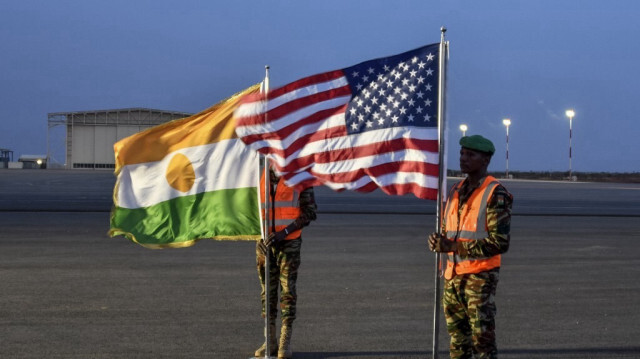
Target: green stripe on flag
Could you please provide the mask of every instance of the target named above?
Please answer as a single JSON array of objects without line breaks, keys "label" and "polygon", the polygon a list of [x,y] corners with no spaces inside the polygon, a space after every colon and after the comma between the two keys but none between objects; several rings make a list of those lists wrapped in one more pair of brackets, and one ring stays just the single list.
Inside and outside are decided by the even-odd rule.
[{"label": "green stripe on flag", "polygon": [[132,209],[118,207],[114,207],[111,214],[111,230],[107,233],[111,236],[123,235],[134,242],[149,248],[174,248],[191,246],[198,240],[207,238],[223,240],[256,240],[260,238],[260,222],[257,199],[257,188],[249,188],[231,189],[200,193],[176,198],[148,207]]}]

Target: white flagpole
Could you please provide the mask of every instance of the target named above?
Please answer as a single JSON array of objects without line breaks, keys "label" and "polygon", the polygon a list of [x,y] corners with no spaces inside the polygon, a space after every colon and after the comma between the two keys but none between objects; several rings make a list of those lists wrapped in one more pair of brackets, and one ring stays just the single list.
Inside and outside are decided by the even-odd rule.
[{"label": "white flagpole", "polygon": [[[264,198],[264,215],[260,211],[261,225],[261,234],[262,240],[266,239],[269,234],[270,204],[271,200],[270,195],[270,186],[269,163],[267,157],[263,155],[263,175],[265,179],[263,191],[265,195]],[[270,263],[270,249],[268,246],[265,255],[265,273],[264,277],[265,299],[265,328],[264,332],[265,338],[265,354],[264,359],[273,358],[269,355],[271,349],[269,339],[270,335],[269,318],[269,303]],[[267,94],[269,90],[269,67],[268,64],[265,68],[265,78],[261,86],[260,92],[265,94],[265,104],[268,99]],[[267,114],[265,110],[265,123],[267,118]],[[257,359],[256,357],[252,357],[249,359]],[[260,197],[260,203],[262,200]]]},{"label": "white flagpole", "polygon": [[[271,248],[269,246],[265,255],[265,332],[265,359],[270,358],[270,353],[271,351],[269,337],[271,336],[269,323],[270,309],[270,270]],[[265,196],[265,217],[264,230],[265,240],[268,236],[270,227],[269,223],[271,218],[270,208],[271,204],[270,189],[270,184],[269,163],[268,158],[264,155],[264,170],[265,186],[264,190]],[[265,107],[268,102],[269,80],[269,68],[268,64],[265,68],[265,77],[263,85],[263,91],[265,94]],[[265,123],[268,119],[268,113],[265,108]]]},{"label": "white flagpole", "polygon": [[[442,192],[446,190],[446,167],[445,144],[445,106],[446,84],[446,68],[448,57],[448,42],[445,41],[445,36],[446,28],[441,26],[441,40],[439,50],[439,80],[438,109],[439,149],[439,184],[436,207],[436,231],[439,235],[442,230],[442,205],[445,194]],[[434,288],[434,301],[432,351],[432,359],[438,359],[439,326],[440,302],[441,281],[440,279],[441,265],[441,253],[435,253],[435,266],[434,275],[435,279]]]}]

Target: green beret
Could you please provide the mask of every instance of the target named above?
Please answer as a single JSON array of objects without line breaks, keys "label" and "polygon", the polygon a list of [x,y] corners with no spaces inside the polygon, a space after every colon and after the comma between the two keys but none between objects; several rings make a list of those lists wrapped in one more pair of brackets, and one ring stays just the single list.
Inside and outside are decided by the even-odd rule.
[{"label": "green beret", "polygon": [[465,136],[460,139],[459,143],[462,147],[478,151],[487,153],[492,155],[495,151],[495,147],[491,141],[479,135],[474,135],[470,136]]}]

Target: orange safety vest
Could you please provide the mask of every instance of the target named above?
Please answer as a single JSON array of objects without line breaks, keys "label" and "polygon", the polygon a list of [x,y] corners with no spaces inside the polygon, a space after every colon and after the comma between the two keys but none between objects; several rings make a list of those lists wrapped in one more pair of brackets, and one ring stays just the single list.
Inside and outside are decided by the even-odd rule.
[{"label": "orange safety vest", "polygon": [[[458,192],[463,182],[458,183],[453,189],[445,209],[446,221],[446,226],[445,228],[447,237],[457,241],[466,242],[483,239],[488,237],[487,219],[487,203],[499,183],[493,176],[487,176],[483,182],[471,195],[459,211],[459,196]],[[448,257],[447,266],[445,272],[445,279],[451,279],[456,274],[477,273],[499,267],[501,263],[501,256],[497,255],[483,258],[462,258],[453,252],[449,252]]]},{"label": "orange safety vest", "polygon": [[[270,203],[268,224],[270,233],[283,230],[296,219],[300,216],[301,212],[299,205],[299,201],[300,193],[292,188],[287,186],[281,177],[275,190],[275,196],[270,196]],[[265,177],[263,173],[261,180],[260,188],[262,216],[265,218]],[[302,230],[298,229],[289,233],[285,239],[290,240],[300,238]]]}]

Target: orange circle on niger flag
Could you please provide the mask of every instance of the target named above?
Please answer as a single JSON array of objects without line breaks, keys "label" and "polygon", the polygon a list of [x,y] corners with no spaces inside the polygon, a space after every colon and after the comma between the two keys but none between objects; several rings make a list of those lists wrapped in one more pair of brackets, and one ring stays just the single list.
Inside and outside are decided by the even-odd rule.
[{"label": "orange circle on niger flag", "polygon": [[192,163],[190,161],[184,154],[176,153],[170,161],[166,171],[166,179],[170,186],[175,189],[182,192],[187,192],[193,185],[195,181],[195,174]]}]

